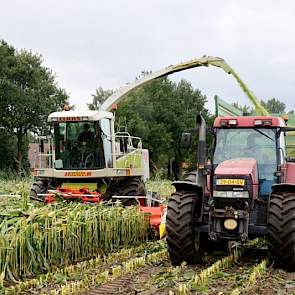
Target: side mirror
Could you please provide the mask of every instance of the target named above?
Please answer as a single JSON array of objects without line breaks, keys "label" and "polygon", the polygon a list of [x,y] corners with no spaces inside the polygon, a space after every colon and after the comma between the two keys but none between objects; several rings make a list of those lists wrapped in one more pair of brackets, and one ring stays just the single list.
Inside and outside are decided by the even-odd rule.
[{"label": "side mirror", "polygon": [[44,147],[44,139],[41,139],[40,142],[39,146],[40,148],[40,152],[43,153],[44,153],[45,148]]},{"label": "side mirror", "polygon": [[208,158],[211,160],[213,157],[213,147],[209,147],[207,153],[208,154]]},{"label": "side mirror", "polygon": [[191,146],[192,141],[192,137],[191,133],[183,133],[181,139],[181,143],[184,148],[190,148]]},{"label": "side mirror", "polygon": [[293,162],[291,163],[295,162],[295,158],[293,155],[292,157],[288,156],[287,158],[287,162]]},{"label": "side mirror", "polygon": [[37,137],[39,144],[39,148],[41,153],[44,153],[46,149],[46,146],[48,146],[48,142],[51,140],[51,136],[39,136]]}]

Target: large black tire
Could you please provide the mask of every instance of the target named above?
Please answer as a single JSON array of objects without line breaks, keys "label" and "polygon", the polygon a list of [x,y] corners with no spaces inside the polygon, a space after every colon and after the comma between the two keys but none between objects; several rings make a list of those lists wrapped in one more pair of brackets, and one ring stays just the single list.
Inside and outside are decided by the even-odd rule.
[{"label": "large black tire", "polygon": [[278,264],[284,268],[290,271],[295,271],[295,193],[275,193],[271,196],[269,208],[268,225],[268,238],[271,250],[273,254],[279,258]]},{"label": "large black tire", "polygon": [[275,254],[277,257],[277,255],[281,256],[281,244],[282,244],[281,240],[282,222],[282,218],[283,202],[284,196],[278,193],[273,193],[271,196],[269,205],[268,220],[268,240],[270,247],[271,252]]},{"label": "large black tire", "polygon": [[167,243],[169,256],[172,264],[175,265],[179,265],[183,262],[190,264],[200,263],[202,260],[202,250],[200,244],[200,234],[196,224],[196,220],[200,213],[201,197],[196,192],[188,191],[177,191],[176,193],[172,194],[169,200],[167,211],[166,223],[167,231]]},{"label": "large black tire", "polygon": [[38,194],[43,194],[47,193],[48,187],[47,181],[37,180],[33,185],[30,191],[30,199],[35,201],[44,202],[45,196],[38,196]]},{"label": "large black tire", "polygon": [[[116,187],[116,191],[112,193],[114,194],[112,195],[129,196],[146,196],[146,191],[144,182],[139,178],[137,177],[131,177],[119,181]],[[134,198],[129,198],[125,199],[121,199],[122,205],[126,206],[137,205],[138,203],[136,199]]]},{"label": "large black tire", "polygon": [[287,270],[291,271],[295,271],[295,193],[291,193],[285,198],[283,202],[282,223],[282,247],[283,259],[285,263]]}]

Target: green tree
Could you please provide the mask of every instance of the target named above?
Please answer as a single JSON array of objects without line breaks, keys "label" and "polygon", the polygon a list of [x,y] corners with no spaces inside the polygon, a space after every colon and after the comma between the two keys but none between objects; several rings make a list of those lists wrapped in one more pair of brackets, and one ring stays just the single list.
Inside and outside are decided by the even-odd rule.
[{"label": "green tree", "polygon": [[55,77],[51,71],[42,65],[42,56],[24,50],[18,51],[4,41],[0,41],[0,126],[4,127],[6,132],[16,137],[17,145],[17,154],[16,158],[17,166],[18,173],[23,169],[24,148],[25,138],[28,133],[38,133],[47,128],[47,117],[50,112],[60,110],[67,101],[68,96],[64,90],[58,87],[55,81]]},{"label": "green tree", "polygon": [[266,102],[262,100],[261,101],[262,106],[269,112],[272,113],[285,113],[286,106],[285,103],[282,102],[277,99],[273,98],[266,101]]},{"label": "green tree", "polygon": [[4,129],[0,129],[0,156],[1,154],[0,161],[0,170],[15,170],[15,163],[14,159],[15,159],[17,153],[16,148],[16,139],[10,135],[6,133]]},{"label": "green tree", "polygon": [[232,105],[236,108],[242,111],[244,115],[245,114],[252,114],[254,112],[253,108],[252,108],[249,106],[245,105],[241,105],[237,102],[234,102]]},{"label": "green tree", "polygon": [[197,153],[190,151],[190,154],[182,148],[180,142],[181,135],[184,131],[195,127],[196,114],[202,112],[207,119],[210,117],[208,112],[205,108],[206,96],[202,95],[200,91],[194,89],[189,82],[182,80],[178,83],[174,83],[166,77],[154,81],[133,92],[120,103],[116,116],[119,123],[125,122],[125,125],[119,125],[118,128],[127,128],[130,133],[142,137],[144,146],[149,149],[151,162],[153,169],[166,168],[169,162],[173,162],[174,170],[178,170],[181,162],[185,159],[191,159]]},{"label": "green tree", "polygon": [[105,90],[101,87],[99,87],[94,94],[90,95],[92,96],[92,103],[88,104],[87,104],[89,109],[92,110],[98,110],[100,106],[113,92],[112,90]]}]

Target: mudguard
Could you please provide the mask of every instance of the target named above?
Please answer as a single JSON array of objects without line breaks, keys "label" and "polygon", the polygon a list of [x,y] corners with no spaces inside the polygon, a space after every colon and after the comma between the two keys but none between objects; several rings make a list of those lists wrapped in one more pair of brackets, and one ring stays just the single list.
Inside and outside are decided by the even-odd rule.
[{"label": "mudguard", "polygon": [[278,184],[274,184],[272,187],[272,192],[294,192],[295,194],[295,184],[289,183],[282,183]]},{"label": "mudguard", "polygon": [[[200,175],[198,171],[192,171],[186,176],[185,180],[181,181],[175,181],[171,184],[175,187],[176,191],[191,191],[198,192],[202,193],[203,189],[202,190],[203,185],[204,177]],[[162,238],[166,236],[166,223],[167,207],[166,210],[161,221],[160,230],[160,238]],[[200,219],[201,221],[202,215],[202,213],[201,212]],[[203,205],[202,208],[203,210]]]},{"label": "mudguard", "polygon": [[203,177],[202,175],[201,178],[198,172],[199,171],[191,171],[183,181],[175,181],[171,184],[175,187],[176,191],[184,191],[182,190],[189,191],[196,191],[201,190],[202,192],[204,178]]}]

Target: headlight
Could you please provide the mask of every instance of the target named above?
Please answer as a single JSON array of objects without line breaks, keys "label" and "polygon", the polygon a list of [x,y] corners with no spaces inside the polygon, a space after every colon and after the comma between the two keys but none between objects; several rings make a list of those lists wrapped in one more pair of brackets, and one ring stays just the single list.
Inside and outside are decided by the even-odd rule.
[{"label": "headlight", "polygon": [[249,192],[247,191],[215,191],[217,190],[213,191],[213,197],[222,198],[249,198]]}]

